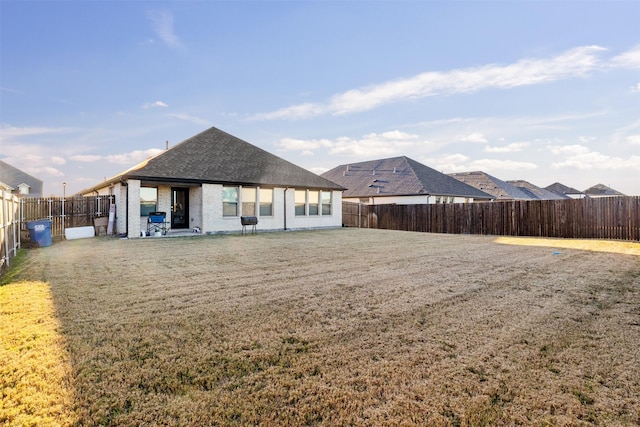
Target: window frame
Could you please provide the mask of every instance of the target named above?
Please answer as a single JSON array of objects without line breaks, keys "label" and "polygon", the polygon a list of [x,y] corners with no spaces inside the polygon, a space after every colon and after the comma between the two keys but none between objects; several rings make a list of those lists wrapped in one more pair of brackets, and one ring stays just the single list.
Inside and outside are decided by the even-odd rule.
[{"label": "window frame", "polygon": [[[307,190],[301,190],[295,189],[294,192],[294,208],[295,216],[299,217],[303,217],[307,216],[308,212],[307,207]],[[300,203],[298,196],[301,194],[305,195],[304,196],[304,202]],[[303,213],[299,213],[299,207],[302,206],[303,208]]]},{"label": "window frame", "polygon": [[[223,218],[237,218],[239,211],[238,206],[240,202],[240,186],[223,186],[222,191],[222,214]],[[227,201],[227,195],[226,191],[232,191],[234,190],[236,191],[235,196],[235,201],[228,199]],[[235,214],[230,214],[226,213],[230,210],[224,208],[228,208],[235,205]]]},{"label": "window frame", "polygon": [[[320,216],[320,190],[307,190],[307,206],[308,204],[307,211],[309,216]],[[315,194],[315,201],[312,199]]]},{"label": "window frame", "polygon": [[[321,205],[320,211],[322,216],[328,216],[332,215],[332,203],[333,195],[331,191],[321,191],[320,194],[320,207]],[[324,196],[327,195],[328,197],[328,203],[324,203]],[[325,214],[325,207],[328,207],[327,211]]]},{"label": "window frame", "polygon": [[[139,204],[140,202],[140,217],[148,217],[150,212],[157,212],[158,206],[158,187],[153,187],[141,186],[140,189]],[[143,204],[143,192],[146,193],[148,192],[142,190],[153,190],[155,193],[155,198],[146,199],[147,203]],[[150,201],[151,202],[154,201],[152,209]],[[148,206],[143,209],[143,205],[148,205]]]},{"label": "window frame", "polygon": [[[241,216],[257,216],[257,208],[258,188],[254,187],[242,186],[240,190]],[[245,207],[248,207],[249,205],[253,205],[253,209],[251,213],[245,212]],[[248,196],[246,201],[245,197],[248,192],[252,192],[252,200],[249,200]]]},{"label": "window frame", "polygon": [[[257,187],[257,212],[259,217],[273,217],[274,213],[273,214],[273,210],[274,188],[267,188]],[[267,203],[263,201],[262,195],[268,193],[270,199]],[[268,206],[269,210],[269,214],[263,214],[263,208],[265,208]]]}]

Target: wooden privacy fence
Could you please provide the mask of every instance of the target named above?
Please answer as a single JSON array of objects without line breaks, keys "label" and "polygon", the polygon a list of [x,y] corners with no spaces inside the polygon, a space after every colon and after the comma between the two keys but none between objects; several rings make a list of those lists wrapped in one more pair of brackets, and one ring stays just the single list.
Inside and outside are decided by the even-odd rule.
[{"label": "wooden privacy fence", "polygon": [[618,197],[554,200],[529,200],[485,202],[479,203],[411,205],[367,205],[343,202],[343,221],[346,226],[440,233],[502,235],[569,238],[592,238],[640,241],[640,197]]},{"label": "wooden privacy fence", "polygon": [[51,220],[51,232],[53,237],[59,237],[64,236],[64,229],[67,228],[87,226],[94,226],[93,218],[109,215],[110,204],[115,202],[113,196],[75,196],[63,198],[59,197],[39,198],[24,198],[20,199],[20,211],[21,229],[26,231],[26,223],[30,221],[39,220]]},{"label": "wooden privacy fence", "polygon": [[19,210],[19,198],[7,191],[1,191],[0,220],[0,271],[9,266],[11,258],[15,256],[20,243],[20,237],[18,220]]},{"label": "wooden privacy fence", "polygon": [[6,191],[2,191],[2,204],[0,208],[0,272],[9,267],[11,260],[16,254],[21,245],[21,235],[27,235],[27,222],[41,220],[50,220],[52,237],[64,237],[64,228],[87,226],[93,226],[95,217],[109,217],[110,204],[114,203],[114,196],[77,196],[62,198],[57,197],[41,198],[20,198]]}]

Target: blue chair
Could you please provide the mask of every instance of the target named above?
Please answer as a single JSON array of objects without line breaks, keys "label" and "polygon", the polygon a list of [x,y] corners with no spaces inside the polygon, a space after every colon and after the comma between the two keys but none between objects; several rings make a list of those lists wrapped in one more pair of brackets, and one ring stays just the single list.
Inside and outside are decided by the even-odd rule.
[{"label": "blue chair", "polygon": [[147,226],[147,236],[153,236],[156,232],[161,231],[162,235],[166,235],[169,227],[166,221],[166,212],[150,212],[148,217]]}]

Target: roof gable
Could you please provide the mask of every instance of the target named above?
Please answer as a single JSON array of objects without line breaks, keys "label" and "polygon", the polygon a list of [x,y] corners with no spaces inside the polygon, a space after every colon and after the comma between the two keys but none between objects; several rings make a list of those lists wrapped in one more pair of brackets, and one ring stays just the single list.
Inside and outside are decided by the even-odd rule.
[{"label": "roof gable", "polygon": [[224,183],[272,186],[283,186],[343,190],[340,186],[305,169],[272,154],[241,139],[213,127],[196,135],[120,174],[110,180],[111,183],[120,178],[154,181]]},{"label": "roof gable", "polygon": [[15,189],[22,185],[22,186],[27,185],[30,189],[31,196],[41,196],[43,192],[43,181],[1,160],[0,161],[0,180]]},{"label": "roof gable", "polygon": [[547,200],[557,200],[570,198],[568,196],[560,195],[548,190],[539,187],[526,181],[522,180],[514,180],[512,181],[508,181],[509,183],[514,185],[526,192],[532,195],[532,199]]},{"label": "roof gable", "polygon": [[547,190],[559,195],[583,195],[584,193],[574,188],[570,187],[558,182],[556,182],[544,188]]},{"label": "roof gable", "polygon": [[590,196],[624,196],[624,194],[603,184],[597,184],[585,190],[584,193]]},{"label": "roof gable", "polygon": [[405,156],[383,159],[341,165],[320,175],[347,188],[342,196],[346,197],[399,196],[418,195],[441,195],[492,199],[490,195],[459,181]]},{"label": "roof gable", "polygon": [[529,193],[524,191],[513,184],[503,181],[493,176],[481,171],[474,171],[470,172],[452,173],[451,176],[486,193],[490,194],[498,200],[530,200],[536,198]]}]

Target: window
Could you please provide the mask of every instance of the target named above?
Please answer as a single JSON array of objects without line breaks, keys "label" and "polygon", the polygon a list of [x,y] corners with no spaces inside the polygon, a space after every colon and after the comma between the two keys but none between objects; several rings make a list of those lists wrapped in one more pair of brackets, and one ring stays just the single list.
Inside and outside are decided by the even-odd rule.
[{"label": "window", "polygon": [[273,216],[273,189],[262,189],[262,187],[259,191],[259,216]]},{"label": "window", "polygon": [[305,216],[306,214],[306,191],[304,190],[295,190],[295,215],[298,216]]},{"label": "window", "polygon": [[309,191],[308,194],[309,211],[309,215],[319,215],[319,191]]},{"label": "window", "polygon": [[140,187],[140,216],[149,216],[149,213],[157,211],[157,188],[145,187]]},{"label": "window", "polygon": [[256,216],[256,188],[247,187],[243,187],[241,192],[242,210],[242,216]]},{"label": "window", "polygon": [[223,216],[238,216],[238,196],[239,192],[238,187],[223,187]]},{"label": "window", "polygon": [[331,215],[331,192],[321,192],[321,197],[322,215]]}]

